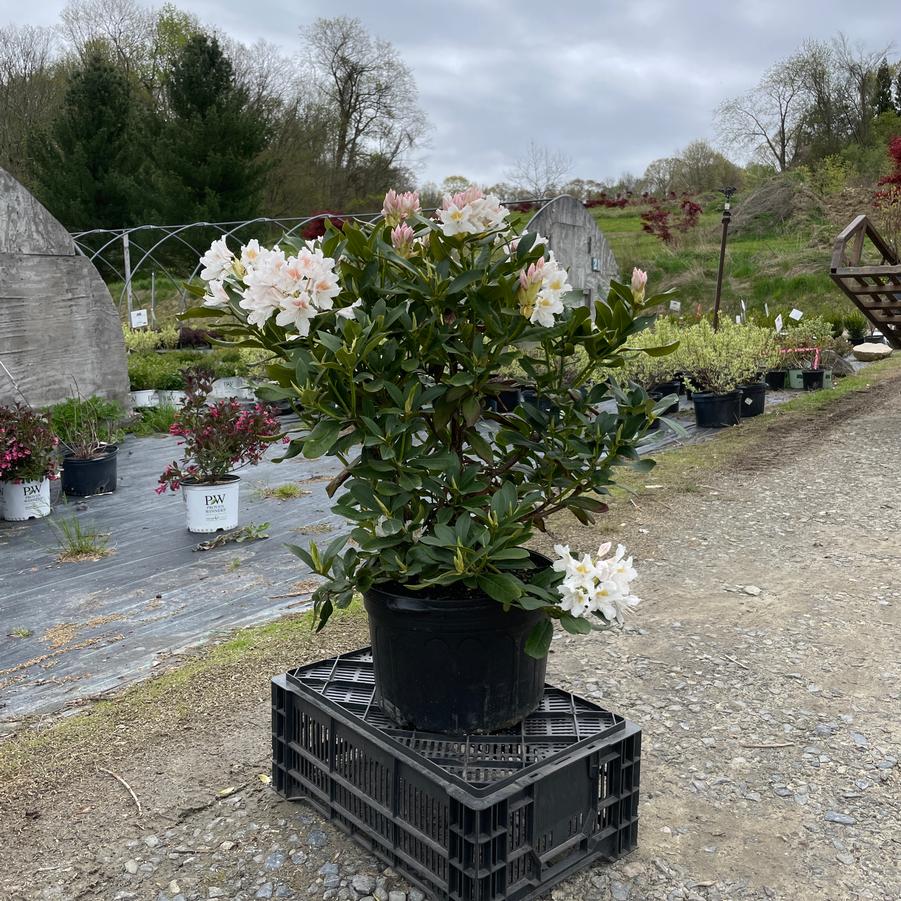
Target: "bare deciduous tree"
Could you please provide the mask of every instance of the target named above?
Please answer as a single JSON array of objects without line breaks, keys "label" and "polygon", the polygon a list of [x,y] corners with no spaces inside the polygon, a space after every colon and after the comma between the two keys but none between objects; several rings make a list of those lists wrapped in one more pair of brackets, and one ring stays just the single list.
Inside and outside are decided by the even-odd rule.
[{"label": "bare deciduous tree", "polygon": [[337,199],[346,200],[350,194],[361,191],[360,170],[376,165],[383,168],[402,167],[409,153],[422,141],[427,127],[425,117],[418,105],[418,92],[411,72],[392,45],[369,34],[358,19],[343,17],[318,19],[304,32],[312,74],[318,89],[320,106],[332,113],[334,122],[333,167],[337,176],[346,182],[335,191]]},{"label": "bare deciduous tree", "polygon": [[63,78],[56,65],[56,37],[54,29],[11,25],[0,29],[0,165],[28,185],[31,181],[27,145],[31,133],[47,124],[57,107],[65,87]]},{"label": "bare deciduous tree", "polygon": [[565,154],[531,141],[528,149],[522,157],[518,158],[506,176],[518,190],[522,191],[532,198],[544,198],[558,193],[572,168],[572,159]]},{"label": "bare deciduous tree", "polygon": [[60,31],[65,41],[83,62],[104,47],[108,49],[113,61],[119,65],[127,75],[139,73],[147,66],[149,50],[153,44],[152,37],[154,28],[155,14],[134,0],[69,0],[61,15]]},{"label": "bare deciduous tree", "polygon": [[779,171],[784,171],[797,161],[807,107],[807,94],[803,61],[800,55],[795,55],[770,68],[756,87],[743,96],[725,102],[715,111],[720,140],[726,145],[752,151],[763,161],[774,164]]}]

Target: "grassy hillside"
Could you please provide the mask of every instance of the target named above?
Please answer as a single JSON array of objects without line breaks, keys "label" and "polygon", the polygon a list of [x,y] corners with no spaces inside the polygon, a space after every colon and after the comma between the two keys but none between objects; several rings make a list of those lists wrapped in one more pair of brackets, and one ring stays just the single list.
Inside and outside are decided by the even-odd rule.
[{"label": "grassy hillside", "polygon": [[[733,316],[740,311],[740,299],[744,300],[749,311],[763,310],[768,303],[771,313],[796,306],[807,314],[850,313],[853,307],[829,277],[831,247],[828,242],[828,230],[807,225],[754,234],[729,234],[724,273],[722,310]],[[592,209],[599,226],[610,242],[622,272],[629,273],[634,265],[650,272],[654,288],[676,288],[684,313],[693,312],[698,303],[705,310],[713,308],[721,229],[721,205],[707,205],[696,230],[686,236],[679,236],[675,245],[669,246],[641,230],[640,209]]]}]

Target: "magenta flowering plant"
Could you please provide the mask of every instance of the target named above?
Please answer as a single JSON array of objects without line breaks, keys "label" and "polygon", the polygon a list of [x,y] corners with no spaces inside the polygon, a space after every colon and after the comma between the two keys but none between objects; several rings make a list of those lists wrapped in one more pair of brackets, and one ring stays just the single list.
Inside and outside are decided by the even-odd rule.
[{"label": "magenta flowering plant", "polygon": [[168,489],[176,492],[183,483],[196,484],[215,484],[224,480],[238,468],[259,463],[271,443],[278,438],[281,428],[274,408],[259,403],[249,409],[243,408],[236,400],[226,399],[207,406],[206,399],[210,386],[202,380],[188,377],[187,398],[174,420],[169,433],[182,438],[183,456],[181,462],[174,461],[167,465],[160,477],[157,493],[162,494]]},{"label": "magenta flowering plant", "polygon": [[0,406],[0,481],[9,482],[40,481],[45,478],[56,479],[58,472],[58,461],[56,451],[58,440],[53,432],[48,416],[34,411],[28,406],[18,404],[12,407]]}]

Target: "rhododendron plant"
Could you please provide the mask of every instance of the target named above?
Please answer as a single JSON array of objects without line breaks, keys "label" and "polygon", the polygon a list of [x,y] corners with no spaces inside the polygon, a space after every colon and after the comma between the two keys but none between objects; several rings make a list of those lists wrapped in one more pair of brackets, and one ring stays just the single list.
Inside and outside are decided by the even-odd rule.
[{"label": "rhododendron plant", "polygon": [[[204,258],[205,286],[190,289],[207,304],[185,314],[220,318],[216,328],[226,339],[269,350],[276,358],[267,371],[276,385],[261,396],[294,401],[302,426],[285,455],[335,456],[344,467],[327,489],[337,500],[333,510],[352,522],[351,547],[342,536],[325,548],[293,549],[312,569],[328,579],[313,595],[319,625],[373,584],[398,583],[414,591],[483,591],[504,605],[543,610],[547,614],[529,642],[530,654],[546,654],[554,619],[574,633],[609,625],[628,604],[627,580],[618,575],[619,600],[602,603],[597,588],[593,610],[575,603],[574,587],[560,594],[567,572],[536,566],[524,545],[558,513],[568,512],[587,525],[607,509],[603,499],[613,483],[615,468],[623,464],[652,465],[638,457],[638,446],[657,413],[643,388],[609,379],[594,385],[593,372],[618,370],[627,341],[651,321],[644,308],[661,303],[661,296],[645,298],[647,277],[635,275],[632,286],[613,281],[608,296],[587,301],[540,235],[514,233],[503,204],[471,187],[446,199],[434,219],[419,213],[418,198],[388,192],[382,220],[329,226],[320,243],[287,238],[275,248],[224,248],[217,243]],[[493,401],[507,385],[502,372],[518,363],[534,392],[512,412],[499,412]],[[641,352],[659,354],[672,348],[647,346]]]},{"label": "rhododendron plant", "polygon": [[197,371],[186,375],[186,399],[169,431],[179,437],[183,450],[183,461],[168,464],[159,479],[158,493],[162,494],[168,489],[176,491],[184,484],[218,484],[240,467],[259,463],[270,445],[280,433],[280,424],[274,410],[262,403],[245,410],[236,400],[221,400],[207,406],[206,400],[211,384],[208,376]]},{"label": "rhododendron plant", "polygon": [[53,431],[48,414],[38,413],[21,403],[10,407],[0,406],[0,482],[17,482],[40,481],[46,478],[55,479],[59,473],[56,450],[59,442]]}]

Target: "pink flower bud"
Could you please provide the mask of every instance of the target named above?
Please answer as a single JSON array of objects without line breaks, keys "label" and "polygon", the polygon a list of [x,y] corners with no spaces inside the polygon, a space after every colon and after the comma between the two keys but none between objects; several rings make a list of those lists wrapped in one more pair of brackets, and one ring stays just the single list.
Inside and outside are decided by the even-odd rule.
[{"label": "pink flower bud", "polygon": [[631,287],[634,299],[640,303],[644,298],[646,286],[648,277],[646,271],[637,268],[633,268],[631,283]]},{"label": "pink flower bud", "polygon": [[412,248],[414,237],[414,232],[412,228],[404,222],[396,226],[391,232],[391,240],[394,247],[401,255],[405,256],[409,254]]},{"label": "pink flower bud", "polygon": [[420,200],[418,192],[407,192],[398,194],[393,188],[386,193],[383,205],[382,213],[388,225],[395,226],[406,220],[410,216],[420,212]]}]

